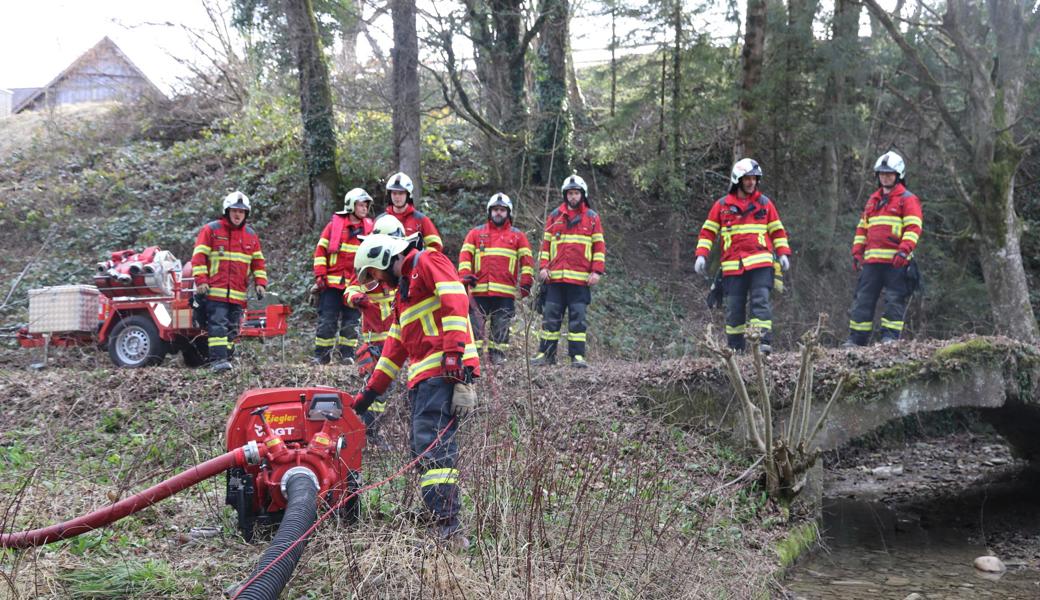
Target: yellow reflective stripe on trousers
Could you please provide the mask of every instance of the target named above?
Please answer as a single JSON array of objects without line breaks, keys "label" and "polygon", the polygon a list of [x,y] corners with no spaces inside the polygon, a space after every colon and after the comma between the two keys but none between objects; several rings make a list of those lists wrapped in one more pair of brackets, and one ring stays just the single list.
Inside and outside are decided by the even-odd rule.
[{"label": "yellow reflective stripe on trousers", "polygon": [[439,468],[437,469],[431,469],[424,472],[420,479],[420,488],[433,485],[450,484],[457,484],[459,473],[458,469],[450,468]]},{"label": "yellow reflective stripe on trousers", "polygon": [[330,347],[334,346],[335,340],[334,338],[327,338],[315,337],[315,346],[324,348],[325,347]]},{"label": "yellow reflective stripe on trousers", "polygon": [[746,325],[732,326],[726,325],[725,330],[726,334],[731,335],[735,335],[744,334],[746,331]]},{"label": "yellow reflective stripe on trousers", "polygon": [[208,347],[212,348],[217,347],[229,347],[228,337],[208,337]]},{"label": "yellow reflective stripe on trousers", "polygon": [[881,320],[881,326],[885,328],[897,331],[902,331],[904,325],[904,321],[894,321],[883,318]]},{"label": "yellow reflective stripe on trousers", "polygon": [[849,325],[850,329],[854,331],[868,332],[872,331],[873,325],[872,321],[868,322],[858,322],[850,320]]},{"label": "yellow reflective stripe on trousers", "polygon": [[549,341],[558,341],[560,338],[560,331],[553,332],[544,330],[541,333],[541,339]]},{"label": "yellow reflective stripe on trousers", "polygon": [[752,318],[747,323],[748,326],[757,327],[764,329],[771,330],[772,322],[771,320],[764,320]]},{"label": "yellow reflective stripe on trousers", "polygon": [[583,342],[587,341],[587,332],[568,332],[568,340],[573,342],[577,341],[578,342]]},{"label": "yellow reflective stripe on trousers", "polygon": [[368,411],[375,413],[381,413],[385,412],[386,406],[386,401],[375,401],[369,406]]}]

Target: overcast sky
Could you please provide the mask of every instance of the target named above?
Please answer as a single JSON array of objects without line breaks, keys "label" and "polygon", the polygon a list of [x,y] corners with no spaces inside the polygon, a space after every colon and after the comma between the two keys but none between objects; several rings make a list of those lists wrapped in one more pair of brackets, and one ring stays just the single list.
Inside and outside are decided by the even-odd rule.
[{"label": "overcast sky", "polygon": [[[39,87],[49,82],[75,59],[105,36],[109,36],[146,75],[164,91],[169,92],[187,72],[170,55],[191,58],[195,55],[183,26],[210,31],[212,28],[201,0],[0,0],[0,84],[0,88]],[[575,5],[577,14],[571,23],[572,45],[579,66],[609,58],[610,22],[608,17],[599,17],[589,14],[598,10],[598,3],[576,0]],[[698,31],[709,31],[717,39],[733,36],[733,25],[724,22],[724,2],[705,2],[711,9],[695,18]],[[390,19],[384,19],[374,24],[373,31],[385,51],[389,47]],[[638,24],[631,22],[618,24],[618,34]],[[362,42],[359,52],[365,54],[368,47]],[[702,2],[687,0],[686,4],[692,7]],[[227,4],[226,0],[213,0],[213,4]],[[739,9],[743,8],[745,0],[738,0]],[[885,0],[882,4],[889,4],[895,0]],[[419,0],[421,5],[432,0]]]}]

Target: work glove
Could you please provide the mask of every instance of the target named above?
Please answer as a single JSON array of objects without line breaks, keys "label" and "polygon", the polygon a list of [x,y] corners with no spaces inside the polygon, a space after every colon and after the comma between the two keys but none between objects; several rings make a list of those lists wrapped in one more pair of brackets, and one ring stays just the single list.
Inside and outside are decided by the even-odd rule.
[{"label": "work glove", "polygon": [[352,407],[356,414],[363,415],[374,402],[379,398],[379,394],[370,389],[367,388],[354,396]]},{"label": "work glove", "polygon": [[207,295],[209,290],[210,290],[210,286],[206,283],[201,283],[196,286],[196,290],[195,294],[198,296],[203,296]]},{"label": "work glove", "polygon": [[259,300],[263,299],[263,298],[266,293],[266,286],[260,285],[255,287],[256,298]]},{"label": "work glove", "polygon": [[478,280],[476,276],[471,274],[467,274],[460,279],[465,286],[470,287],[475,286]]},{"label": "work glove", "polygon": [[784,272],[788,271],[790,267],[790,262],[788,256],[784,255],[779,256],[779,261],[782,271]]},{"label": "work glove", "polygon": [[442,376],[459,381],[464,380],[464,370],[462,356],[462,352],[445,352],[443,356],[442,365]]},{"label": "work glove", "polygon": [[695,262],[694,269],[697,274],[703,276],[707,276],[707,269],[706,258],[702,256],[698,256]]},{"label": "work glove", "polygon": [[451,408],[452,414],[459,418],[464,418],[477,408],[478,402],[476,391],[472,385],[460,382],[455,384]]},{"label": "work glove", "polygon": [[854,271],[861,271],[863,264],[863,256],[860,254],[854,254],[852,257],[852,262]]},{"label": "work glove", "polygon": [[314,286],[319,292],[323,290],[327,287],[327,280],[325,276],[315,276],[315,282]]},{"label": "work glove", "polygon": [[904,268],[909,264],[909,260],[908,255],[904,252],[900,251],[893,257],[892,262],[892,266],[896,268]]},{"label": "work glove", "polygon": [[531,286],[529,285],[522,285],[520,288],[521,298],[527,298],[530,294],[531,290]]}]

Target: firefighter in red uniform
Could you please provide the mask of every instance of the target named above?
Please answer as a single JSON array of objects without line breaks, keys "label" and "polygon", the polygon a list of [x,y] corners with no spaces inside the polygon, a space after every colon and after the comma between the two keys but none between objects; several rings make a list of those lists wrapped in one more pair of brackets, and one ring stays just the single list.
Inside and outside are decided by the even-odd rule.
[{"label": "firefighter in red uniform", "polygon": [[531,248],[525,234],[512,225],[512,202],[506,194],[496,193],[487,203],[487,223],[471,230],[466,236],[459,257],[459,276],[470,289],[476,304],[475,310],[471,310],[471,320],[479,348],[483,345],[485,334],[484,324],[490,321],[490,339],[486,341],[487,354],[493,364],[500,364],[505,361],[505,352],[508,348],[509,326],[515,312],[515,300],[518,293],[522,299],[528,297],[533,281],[533,261]]},{"label": "firefighter in red uniform", "polygon": [[245,223],[251,209],[249,197],[236,190],[223,199],[223,217],[202,227],[197,236],[191,262],[196,289],[196,295],[205,299],[209,357],[214,371],[226,371],[232,368],[229,357],[239,330],[239,324],[247,300],[248,278],[252,275],[258,300],[264,296],[268,282],[260,241],[252,227]]},{"label": "firefighter in red uniform", "polygon": [[425,248],[439,251],[443,251],[443,245],[439,232],[431,219],[423,213],[415,209],[412,194],[414,187],[410,177],[401,171],[390,176],[386,187],[390,201],[385,214],[391,214],[401,222],[407,235],[418,233]]},{"label": "firefighter in red uniform", "polygon": [[[745,331],[748,325],[762,329],[761,350],[767,354],[771,352],[772,326],[770,295],[774,280],[773,262],[778,260],[784,272],[789,268],[790,249],[787,236],[774,203],[758,189],[763,174],[758,162],[745,157],[734,164],[731,174],[729,194],[714,203],[701,229],[696,250],[695,272],[705,277],[707,271],[707,258],[716,239],[722,239],[721,269],[726,305],[726,330],[728,347],[740,351],[745,350]],[[749,303],[751,316],[746,318]]]},{"label": "firefighter in red uniform", "polygon": [[[377,280],[397,289],[394,305],[394,321],[373,374],[355,400],[355,410],[362,415],[387,388],[407,360],[409,396],[412,409],[412,453],[420,457],[420,486],[424,503],[432,515],[435,536],[463,546],[469,544],[461,534],[458,516],[460,501],[456,463],[458,448],[455,438],[459,420],[475,408],[476,398],[469,384],[479,373],[479,361],[468,319],[468,296],[451,261],[441,252],[420,249],[415,234],[404,239],[385,235],[370,235],[363,240],[355,259],[357,278],[363,286]],[[443,437],[435,444],[438,434],[443,430]]]},{"label": "firefighter in red uniform", "polygon": [[881,343],[897,342],[903,329],[903,322],[908,300],[915,288],[918,277],[913,255],[922,231],[922,210],[919,198],[905,188],[905,163],[897,153],[889,151],[877,159],[874,170],[880,187],[869,197],[857,227],[852,247],[853,268],[860,272],[850,317],[850,335],[845,343],[846,347],[867,345],[873,328],[874,309],[879,296],[884,291],[885,307],[881,320]]},{"label": "firefighter in red uniform", "polygon": [[[394,320],[393,305],[396,289],[383,282],[374,282],[366,286],[360,284],[355,275],[344,292],[343,299],[347,306],[357,309],[361,314],[361,343],[357,355],[357,364],[360,376],[367,380],[373,372],[375,365],[382,353],[383,346]],[[376,399],[362,416],[370,445],[384,448],[385,444],[379,432],[381,418],[385,410],[385,402],[381,399]],[[404,230],[402,224],[393,215],[383,214],[375,221],[371,234],[381,234],[404,238]]]},{"label": "firefighter in red uniform", "polygon": [[372,199],[362,188],[354,188],[345,195],[343,210],[336,212],[324,229],[315,249],[313,258],[314,288],[318,293],[318,318],[313,361],[317,364],[330,364],[334,350],[340,363],[349,364],[353,362],[355,350],[358,344],[357,329],[360,314],[358,310],[344,302],[344,290],[353,277],[353,261],[361,236],[370,233],[373,224],[368,214]]},{"label": "firefighter in red uniform", "polygon": [[546,287],[540,348],[530,364],[537,366],[555,364],[564,310],[568,313],[568,349],[572,367],[586,368],[586,309],[591,300],[591,287],[597,284],[605,269],[605,243],[599,215],[590,208],[587,184],[576,173],[565,178],[561,188],[565,201],[550,214],[546,221],[539,257],[539,279]]}]

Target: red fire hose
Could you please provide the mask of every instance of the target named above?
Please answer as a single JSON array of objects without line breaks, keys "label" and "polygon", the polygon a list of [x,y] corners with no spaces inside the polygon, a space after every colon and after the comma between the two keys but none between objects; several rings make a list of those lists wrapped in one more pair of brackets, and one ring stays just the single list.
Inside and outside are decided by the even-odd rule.
[{"label": "red fire hose", "polygon": [[187,470],[154,486],[109,506],[80,517],[51,526],[33,530],[0,535],[0,547],[15,548],[27,548],[73,537],[104,526],[147,507],[195,484],[221,473],[232,467],[241,467],[247,464],[258,464],[261,457],[261,450],[254,441],[246,445],[228,452]]}]

